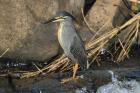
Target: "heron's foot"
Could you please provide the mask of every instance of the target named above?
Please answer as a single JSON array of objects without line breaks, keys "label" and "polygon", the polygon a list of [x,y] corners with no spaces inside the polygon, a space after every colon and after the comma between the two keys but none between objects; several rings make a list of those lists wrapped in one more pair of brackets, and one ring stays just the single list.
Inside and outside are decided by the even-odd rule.
[{"label": "heron's foot", "polygon": [[72,81],[76,81],[80,78],[78,77],[72,77],[70,78],[62,79],[61,82],[62,84],[65,83]]}]

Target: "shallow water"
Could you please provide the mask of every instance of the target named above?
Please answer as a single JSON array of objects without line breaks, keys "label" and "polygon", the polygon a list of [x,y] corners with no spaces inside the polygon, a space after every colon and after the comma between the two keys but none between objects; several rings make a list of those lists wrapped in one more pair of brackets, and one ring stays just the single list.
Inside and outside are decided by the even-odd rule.
[{"label": "shallow water", "polygon": [[140,82],[139,82],[135,80],[133,80],[133,79],[128,81],[128,80],[119,81],[117,78],[118,76],[113,73],[113,71],[108,71],[111,75],[111,79],[112,81],[107,84],[100,86],[97,90],[97,92],[91,91],[93,92],[88,92],[86,88],[87,87],[80,88],[82,89],[78,89],[74,92],[77,93],[140,93]]},{"label": "shallow water", "polygon": [[[63,78],[69,77],[72,75],[68,76],[55,74],[49,74],[51,76],[48,76],[48,74],[36,77],[27,79],[20,80],[16,79],[13,79],[13,84],[14,84],[17,91],[18,92],[10,92],[13,90],[12,84],[9,84],[8,79],[5,78],[0,80],[0,93],[139,93],[140,89],[140,84],[139,79],[133,77],[137,77],[140,78],[139,73],[140,72],[139,69],[137,70],[120,70],[117,69],[116,71],[100,70],[93,70],[83,73],[79,73],[80,76],[82,74],[81,79],[81,80],[74,82],[70,82],[66,84],[60,84],[60,80]],[[129,80],[124,79],[123,75],[130,78],[129,79]],[[121,77],[123,78],[120,78]]]},{"label": "shallow water", "polygon": [[140,93],[140,82],[139,82],[135,80],[129,80],[131,81],[126,80],[120,81],[118,80],[116,75],[114,75],[113,71],[109,71],[110,74],[111,72],[112,78],[112,82],[109,83],[98,88],[97,93]]}]

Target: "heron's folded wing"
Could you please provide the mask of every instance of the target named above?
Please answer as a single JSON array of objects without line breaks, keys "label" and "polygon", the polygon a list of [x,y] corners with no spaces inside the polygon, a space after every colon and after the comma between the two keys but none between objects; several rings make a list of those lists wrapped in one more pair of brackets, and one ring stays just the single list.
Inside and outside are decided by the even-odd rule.
[{"label": "heron's folded wing", "polygon": [[77,60],[79,64],[83,66],[83,65],[86,66],[87,58],[86,51],[85,53],[85,48],[83,47],[83,43],[82,42],[78,36],[75,36],[73,40],[72,45],[70,47],[70,51],[73,56],[75,59],[76,60]]}]

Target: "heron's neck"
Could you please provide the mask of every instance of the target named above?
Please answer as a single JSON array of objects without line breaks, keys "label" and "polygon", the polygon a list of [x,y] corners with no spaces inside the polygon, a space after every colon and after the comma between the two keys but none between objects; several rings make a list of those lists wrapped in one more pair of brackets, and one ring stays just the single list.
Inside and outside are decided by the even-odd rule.
[{"label": "heron's neck", "polygon": [[70,18],[66,18],[66,19],[60,22],[60,28],[64,26],[72,25],[73,23],[72,19]]},{"label": "heron's neck", "polygon": [[61,42],[62,34],[63,33],[64,33],[69,30],[66,30],[69,25],[69,27],[73,26],[72,19],[67,19],[66,17],[66,19],[60,22],[60,25],[58,31],[58,38],[59,42]]}]

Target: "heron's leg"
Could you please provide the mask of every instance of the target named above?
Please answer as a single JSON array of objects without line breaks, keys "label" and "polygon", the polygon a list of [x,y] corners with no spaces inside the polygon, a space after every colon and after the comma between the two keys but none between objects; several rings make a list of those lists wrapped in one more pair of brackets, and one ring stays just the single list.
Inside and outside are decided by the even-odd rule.
[{"label": "heron's leg", "polygon": [[76,73],[78,69],[78,64],[76,63],[73,67],[73,74],[72,78],[64,79],[60,82],[63,83],[65,83],[72,80],[77,80],[79,78],[76,78]]},{"label": "heron's leg", "polygon": [[73,77],[71,78],[76,79],[76,73],[78,69],[78,64],[76,63],[74,67],[73,65]]}]

